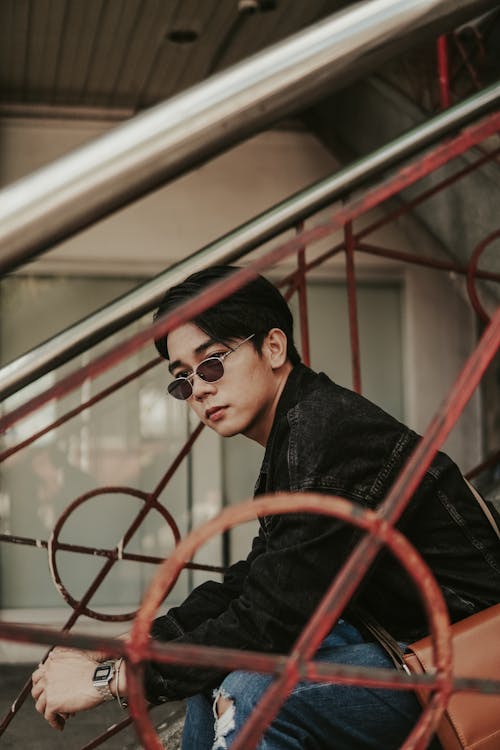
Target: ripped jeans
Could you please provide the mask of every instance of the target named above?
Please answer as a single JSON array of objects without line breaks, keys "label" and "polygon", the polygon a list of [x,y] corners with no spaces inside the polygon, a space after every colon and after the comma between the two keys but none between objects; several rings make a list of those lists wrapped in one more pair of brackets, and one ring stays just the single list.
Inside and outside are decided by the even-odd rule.
[{"label": "ripped jeans", "polygon": [[[412,692],[307,682],[297,684],[258,744],[258,750],[398,750],[418,718],[420,708]],[[183,737],[182,750],[224,750],[230,747],[240,729],[273,679],[270,675],[238,671],[229,674],[214,693],[214,698],[201,694],[189,698]],[[365,643],[360,633],[352,625],[340,620],[323,642],[315,658],[320,660],[365,667],[391,667],[392,663],[378,644]],[[216,704],[220,696],[230,699],[231,705],[221,717],[217,716]],[[435,740],[429,747],[433,750],[439,750],[439,744]]]}]

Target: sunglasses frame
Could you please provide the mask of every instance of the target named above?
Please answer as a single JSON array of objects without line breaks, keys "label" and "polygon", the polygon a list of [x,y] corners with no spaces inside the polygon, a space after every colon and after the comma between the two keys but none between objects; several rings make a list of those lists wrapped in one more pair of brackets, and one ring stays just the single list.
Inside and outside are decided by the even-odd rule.
[{"label": "sunglasses frame", "polygon": [[[168,394],[178,400],[185,401],[192,397],[193,391],[193,382],[195,375],[205,382],[211,383],[218,382],[224,375],[224,360],[232,353],[233,353],[245,343],[253,339],[256,333],[253,333],[243,340],[233,348],[229,348],[229,350],[220,355],[213,355],[203,360],[196,366],[191,374],[187,376],[180,376],[173,379],[169,384],[167,388]],[[199,374],[199,370],[203,365],[211,360],[215,360],[219,362],[222,368],[222,372],[220,376],[212,380],[209,380]],[[189,384],[191,391],[187,397],[176,396],[173,391],[185,383]]]}]

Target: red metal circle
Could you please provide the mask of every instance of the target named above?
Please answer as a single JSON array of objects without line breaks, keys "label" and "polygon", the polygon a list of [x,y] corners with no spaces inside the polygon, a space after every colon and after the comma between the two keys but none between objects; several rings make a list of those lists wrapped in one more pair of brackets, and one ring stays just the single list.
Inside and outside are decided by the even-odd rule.
[{"label": "red metal circle", "polygon": [[485,249],[496,239],[500,237],[500,229],[489,235],[477,246],[472,255],[468,265],[467,274],[467,290],[472,305],[480,318],[488,324],[491,319],[479,299],[475,285],[475,278],[480,258]]},{"label": "red metal circle", "polygon": [[[69,605],[82,614],[97,620],[118,622],[132,620],[136,615],[138,611],[116,615],[108,615],[84,606],[68,592],[62,581],[56,562],[56,553],[59,547],[59,535],[64,525],[73,512],[86,501],[103,494],[115,494],[128,495],[139,499],[146,503],[151,501],[151,508],[159,512],[164,518],[172,532],[175,544],[179,543],[181,536],[178,528],[173,518],[167,509],[162,506],[156,499],[152,500],[148,493],[129,487],[110,487],[95,489],[87,492],[75,499],[62,513],[52,531],[48,544],[49,565],[55,586]],[[114,551],[110,567],[118,560],[120,555],[117,547]]]},{"label": "red metal circle", "polygon": [[[145,750],[165,750],[148,716],[142,682],[142,664],[149,639],[150,626],[158,608],[176,581],[181,570],[192,558],[200,546],[216,534],[222,533],[238,523],[253,520],[258,516],[297,512],[320,513],[336,517],[370,533],[387,546],[414,581],[421,595],[432,635],[436,674],[432,687],[435,692],[400,750],[411,750],[424,747],[438,723],[452,690],[451,649],[448,614],[441,592],[429,568],[405,537],[374,512],[338,497],[301,493],[296,495],[264,497],[226,509],[215,518],[190,533],[178,546],[171,557],[161,565],[149,587],[134,622],[127,648],[127,679],[130,711]],[[234,750],[244,749],[235,739]]]}]

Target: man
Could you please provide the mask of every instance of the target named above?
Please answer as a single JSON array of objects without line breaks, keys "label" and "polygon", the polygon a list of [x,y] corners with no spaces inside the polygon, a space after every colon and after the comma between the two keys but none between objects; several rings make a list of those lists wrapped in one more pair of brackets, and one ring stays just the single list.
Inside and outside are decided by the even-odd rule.
[{"label": "man", "polygon": [[[185,401],[204,423],[223,437],[242,434],[266,447],[255,494],[306,491],[338,495],[373,509],[382,501],[417,442],[418,436],[370,402],[302,365],[293,341],[292,317],[287,304],[273,285],[261,277],[156,342],[159,352],[170,361],[170,395]],[[331,517],[306,514],[285,514],[260,518],[260,531],[247,558],[229,568],[222,583],[210,581],[196,588],[181,605],[153,622],[152,637],[162,640],[283,653],[289,651],[360,535],[356,530]],[[399,524],[434,572],[454,621],[500,601],[500,551],[498,541],[454,463],[440,452],[432,464]],[[265,734],[260,750],[398,748],[414,724],[420,710],[412,693],[303,682],[298,684]],[[183,743],[184,750],[227,748],[271,681],[267,675],[238,672],[225,675],[215,670],[147,664],[145,682],[147,697],[155,703],[189,696]],[[365,634],[359,612],[366,611],[403,644],[427,633],[427,625],[415,588],[389,554],[381,554],[344,615],[321,645],[316,658],[359,666],[391,667],[385,652]],[[127,695],[124,671],[105,664],[107,685],[94,687],[96,663],[83,654],[59,648],[33,675],[36,706],[53,726],[61,725],[67,715],[100,703],[99,688],[111,697]],[[156,315],[163,315],[235,269],[218,267],[195,274],[166,294]]]}]

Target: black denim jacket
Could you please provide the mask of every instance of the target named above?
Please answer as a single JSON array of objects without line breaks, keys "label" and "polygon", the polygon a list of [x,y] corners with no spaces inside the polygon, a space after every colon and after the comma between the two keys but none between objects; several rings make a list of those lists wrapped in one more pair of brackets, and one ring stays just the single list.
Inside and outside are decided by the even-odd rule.
[{"label": "black denim jacket", "polygon": [[[181,605],[153,622],[153,638],[196,644],[285,653],[291,647],[361,533],[332,517],[304,514],[278,514],[260,519],[260,531],[246,560],[229,567],[222,583],[210,581],[196,588]],[[280,400],[254,494],[307,491],[339,495],[373,509],[382,501],[420,437],[363,397],[333,383],[325,374],[316,374],[302,364],[292,370]],[[453,622],[500,601],[500,544],[454,463],[444,453],[438,453],[398,525],[430,566],[441,588]],[[399,640],[410,642],[426,634],[427,623],[416,587],[389,552],[381,552],[355,596],[355,603],[369,612]],[[222,675],[218,671],[147,664],[145,678],[147,698],[157,703],[187,696],[219,684]]]}]

